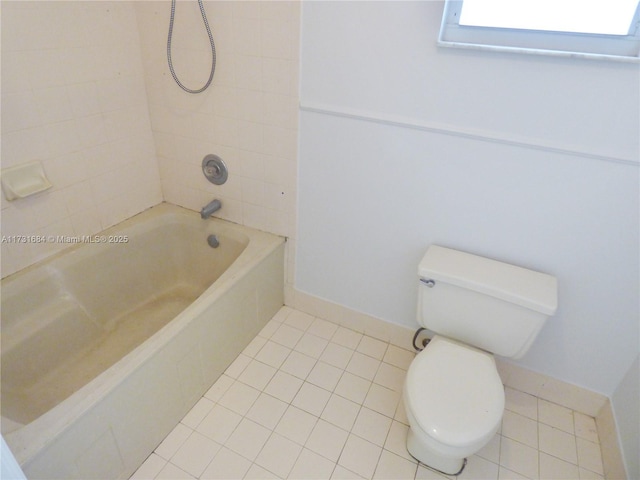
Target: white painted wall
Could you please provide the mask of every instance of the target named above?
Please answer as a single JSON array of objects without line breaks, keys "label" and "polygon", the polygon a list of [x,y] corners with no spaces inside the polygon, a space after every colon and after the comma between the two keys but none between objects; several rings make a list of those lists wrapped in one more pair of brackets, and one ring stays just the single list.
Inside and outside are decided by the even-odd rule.
[{"label": "white painted wall", "polygon": [[640,96],[638,66],[628,64],[440,49],[435,46],[442,10],[441,2],[304,2],[302,18],[300,139],[296,289],[397,324],[415,326],[416,267],[428,244],[437,243],[554,274],[559,278],[560,307],[520,365],[610,396],[638,353],[639,178],[638,155]]}]

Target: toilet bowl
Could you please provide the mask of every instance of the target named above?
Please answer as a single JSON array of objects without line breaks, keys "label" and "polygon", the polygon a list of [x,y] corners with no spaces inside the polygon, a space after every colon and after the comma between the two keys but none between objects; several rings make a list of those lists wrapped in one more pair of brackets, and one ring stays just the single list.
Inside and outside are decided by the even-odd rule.
[{"label": "toilet bowl", "polygon": [[433,468],[447,474],[461,473],[466,457],[478,451],[491,440],[499,429],[504,408],[504,389],[497,371],[493,356],[488,353],[436,335],[424,350],[416,356],[409,368],[404,388],[405,409],[411,426],[407,442],[407,449],[412,456]]},{"label": "toilet bowl", "polygon": [[415,357],[408,370],[404,387],[404,403],[410,427],[407,438],[407,449],[412,456],[429,467],[454,476],[462,472],[467,457],[477,452],[491,440],[499,428],[504,408],[504,389],[492,354],[518,359],[528,351],[546,321],[557,310],[557,280],[550,275],[444,247],[433,245],[428,248],[418,268],[419,280],[417,319],[419,325],[434,334],[429,344]]}]

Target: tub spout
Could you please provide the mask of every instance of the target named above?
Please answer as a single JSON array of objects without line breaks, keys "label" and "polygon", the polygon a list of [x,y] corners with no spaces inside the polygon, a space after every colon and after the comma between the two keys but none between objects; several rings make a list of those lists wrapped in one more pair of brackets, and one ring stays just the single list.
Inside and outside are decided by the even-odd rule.
[{"label": "tub spout", "polygon": [[201,218],[204,219],[208,218],[214,213],[222,207],[221,202],[217,199],[215,199],[209,203],[205,206],[202,209],[200,213],[201,214]]}]

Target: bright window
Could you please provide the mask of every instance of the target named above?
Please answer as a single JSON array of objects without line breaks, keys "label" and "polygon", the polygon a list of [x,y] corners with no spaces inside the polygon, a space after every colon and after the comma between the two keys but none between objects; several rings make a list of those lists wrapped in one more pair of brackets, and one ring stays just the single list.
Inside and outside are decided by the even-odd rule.
[{"label": "bright window", "polygon": [[439,40],[440,45],[473,48],[486,48],[496,50],[514,50],[533,53],[549,53],[567,55],[607,57],[637,61],[640,53],[639,0],[447,0]]}]

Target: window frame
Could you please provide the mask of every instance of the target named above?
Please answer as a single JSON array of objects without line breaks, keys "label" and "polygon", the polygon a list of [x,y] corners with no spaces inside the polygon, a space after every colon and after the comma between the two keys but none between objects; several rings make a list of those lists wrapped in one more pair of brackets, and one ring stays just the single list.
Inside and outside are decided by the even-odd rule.
[{"label": "window frame", "polygon": [[629,35],[615,35],[531,30],[460,25],[459,21],[463,0],[446,0],[442,20],[438,42],[439,46],[448,47],[558,56],[610,60],[640,63],[640,6],[637,7],[631,25]]}]

